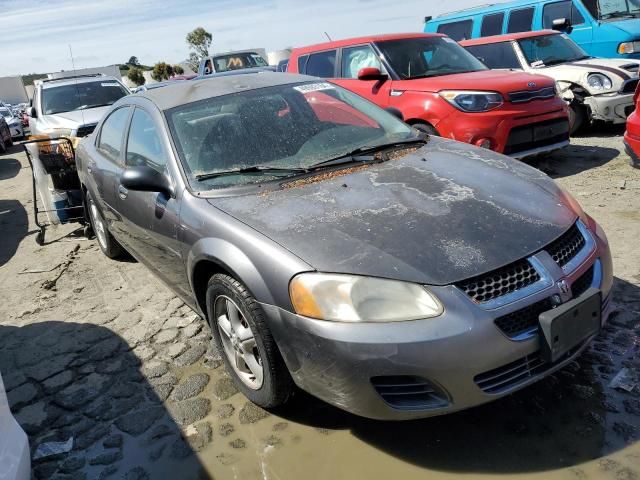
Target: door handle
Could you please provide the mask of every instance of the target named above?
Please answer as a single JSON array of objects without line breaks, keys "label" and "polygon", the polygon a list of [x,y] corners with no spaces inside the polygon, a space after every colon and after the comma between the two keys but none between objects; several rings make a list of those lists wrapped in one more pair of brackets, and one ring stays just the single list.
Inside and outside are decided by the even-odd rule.
[{"label": "door handle", "polygon": [[128,194],[128,190],[126,188],[121,185],[119,185],[118,190],[119,197],[122,199],[126,199]]}]

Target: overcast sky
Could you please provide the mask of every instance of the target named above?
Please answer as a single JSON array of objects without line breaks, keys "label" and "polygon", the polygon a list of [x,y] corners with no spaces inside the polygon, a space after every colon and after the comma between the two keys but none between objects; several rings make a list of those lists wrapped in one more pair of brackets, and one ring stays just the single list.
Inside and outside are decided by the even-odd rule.
[{"label": "overcast sky", "polygon": [[134,54],[142,63],[152,65],[159,61],[176,63],[188,57],[185,35],[199,25],[213,34],[212,52],[261,47],[272,50],[324,41],[324,30],[334,39],[376,33],[422,31],[423,17],[483,3],[485,0],[277,0],[56,0],[0,0],[2,24],[0,28],[0,76],[72,69],[68,50],[71,43],[77,69],[125,62]]}]

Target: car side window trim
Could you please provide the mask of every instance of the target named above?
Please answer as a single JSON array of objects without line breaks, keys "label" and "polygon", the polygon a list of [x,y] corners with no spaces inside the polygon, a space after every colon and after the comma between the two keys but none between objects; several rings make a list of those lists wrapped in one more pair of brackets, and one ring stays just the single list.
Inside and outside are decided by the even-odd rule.
[{"label": "car side window trim", "polygon": [[[123,154],[127,139],[132,115],[134,109],[132,105],[123,105],[110,112],[109,114],[103,121],[100,126],[100,132],[96,137],[95,144],[94,144],[97,151],[107,160],[120,166],[125,166]],[[111,116],[116,112],[125,108],[129,110],[127,118],[125,122],[124,133],[121,138],[120,148],[118,157],[116,158],[106,152],[99,146],[102,138],[102,132],[104,125]]]}]

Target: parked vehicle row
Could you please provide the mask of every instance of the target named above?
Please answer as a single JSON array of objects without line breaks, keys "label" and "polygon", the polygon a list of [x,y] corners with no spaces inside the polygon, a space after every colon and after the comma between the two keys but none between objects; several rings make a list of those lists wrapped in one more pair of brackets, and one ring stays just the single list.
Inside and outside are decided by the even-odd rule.
[{"label": "parked vehicle row", "polygon": [[4,120],[9,129],[10,133],[12,139],[20,139],[24,137],[24,132],[21,119],[13,113],[12,109],[5,107],[0,106],[0,115]]},{"label": "parked vehicle row", "polygon": [[516,0],[510,2],[479,6],[442,15],[435,18],[426,17],[424,31],[445,34],[457,41],[504,34],[510,34],[548,29],[555,29],[565,32],[576,43],[591,56],[609,58],[640,59],[640,2],[633,0],[612,1],[608,0]]},{"label": "parked vehicle row", "polygon": [[492,71],[449,38],[438,34],[404,34],[364,37],[325,43],[293,50],[287,71],[326,78],[372,101],[383,108],[392,107],[401,111],[406,122],[422,131],[468,143],[519,158],[552,151],[569,145],[569,123],[566,103],[558,97],[553,80],[545,76],[527,73]]},{"label": "parked vehicle row", "polygon": [[517,70],[549,76],[555,80],[561,97],[570,105],[572,132],[576,131],[587,121],[602,121],[615,124],[625,123],[628,116],[635,108],[633,96],[639,81],[638,74],[640,62],[632,60],[595,58],[590,56],[565,34],[548,30],[485,37],[459,42],[469,51],[491,68]]}]

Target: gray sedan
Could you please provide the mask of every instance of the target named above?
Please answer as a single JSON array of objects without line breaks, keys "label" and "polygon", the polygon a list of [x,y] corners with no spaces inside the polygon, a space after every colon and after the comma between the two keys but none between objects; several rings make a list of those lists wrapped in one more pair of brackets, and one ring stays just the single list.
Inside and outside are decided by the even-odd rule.
[{"label": "gray sedan", "polygon": [[215,341],[238,388],[253,402],[267,408],[283,404],[298,387],[346,411],[378,419],[407,419],[441,414],[491,401],[543,378],[574,359],[605,324],[611,307],[612,264],[606,235],[580,205],[543,173],[510,158],[461,143],[424,135],[366,100],[339,87],[311,77],[262,73],[180,83],[120,99],[79,147],[77,161],[88,213],[101,249],[110,258],[127,251],[154,272],[210,324]]}]

